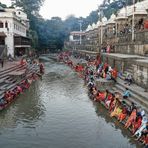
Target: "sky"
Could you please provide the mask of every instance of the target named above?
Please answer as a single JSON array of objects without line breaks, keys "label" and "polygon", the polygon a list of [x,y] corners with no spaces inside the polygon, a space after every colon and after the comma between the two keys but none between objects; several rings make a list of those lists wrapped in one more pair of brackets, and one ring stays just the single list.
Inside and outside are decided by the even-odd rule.
[{"label": "sky", "polygon": [[[71,14],[76,16],[77,17],[81,16],[84,17],[88,16],[90,12],[97,9],[99,4],[103,1],[101,0],[45,0],[44,4],[41,9],[40,12],[40,13],[44,18],[49,19],[54,16],[57,16],[62,18],[63,19],[64,19]],[[0,2],[10,5],[10,0],[0,0]]]}]

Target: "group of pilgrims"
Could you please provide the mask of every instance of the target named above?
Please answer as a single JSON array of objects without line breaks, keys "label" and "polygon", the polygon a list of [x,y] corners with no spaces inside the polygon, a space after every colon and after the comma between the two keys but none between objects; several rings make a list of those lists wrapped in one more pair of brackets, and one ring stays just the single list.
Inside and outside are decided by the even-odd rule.
[{"label": "group of pilgrims", "polygon": [[[28,89],[29,89],[29,88],[33,81],[35,81],[39,79],[40,77],[44,72],[44,67],[42,63],[40,63],[40,64],[35,61],[32,63],[28,63],[31,64],[37,65],[38,68],[39,66],[38,70],[39,68],[39,72],[31,72],[31,74],[27,76],[27,75],[19,82],[21,83],[16,84],[12,89],[6,90],[2,96],[1,95],[0,102],[0,110],[3,110],[4,109],[11,103],[21,94],[23,94],[24,91]],[[27,67],[28,62],[25,60],[21,60],[20,64],[23,66],[24,64]],[[26,69],[27,71],[27,68]]]},{"label": "group of pilgrims", "polygon": [[[115,118],[121,123],[124,125],[125,129],[129,129],[131,131],[132,135],[135,139],[139,141],[146,147],[148,146],[148,120],[145,111],[141,107],[137,106],[134,102],[130,101],[130,105],[126,103],[127,98],[128,100],[131,92],[126,88],[124,93],[120,94],[118,91],[114,92],[110,90],[99,90],[99,86],[98,88],[96,84],[96,79],[102,78],[107,80],[108,81],[113,80],[116,84],[116,80],[120,75],[116,68],[112,68],[107,62],[105,63],[102,62],[100,56],[95,57],[91,58],[90,56],[86,55],[81,56],[83,55],[76,54],[69,52],[63,52],[58,55],[58,60],[65,63],[66,65],[70,66],[73,70],[77,72],[79,77],[84,79],[85,83],[85,84],[88,88],[88,94],[90,98],[91,99],[96,102],[99,102],[104,105],[107,110],[109,111],[110,115],[110,117]],[[78,61],[83,58],[86,60],[86,65],[85,65],[81,63],[77,63],[75,64],[72,59],[77,59]],[[129,82],[127,84],[131,83],[131,79],[125,78],[125,81]]]}]

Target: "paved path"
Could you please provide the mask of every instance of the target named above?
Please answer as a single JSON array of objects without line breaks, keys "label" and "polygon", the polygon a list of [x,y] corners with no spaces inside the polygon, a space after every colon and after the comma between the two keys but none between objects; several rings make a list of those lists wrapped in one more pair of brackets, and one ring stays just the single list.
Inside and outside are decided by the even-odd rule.
[{"label": "paved path", "polygon": [[0,63],[0,72],[5,71],[5,70],[18,65],[20,63],[19,59],[18,61],[14,61],[12,62],[8,61],[4,61],[4,64],[3,69]]}]

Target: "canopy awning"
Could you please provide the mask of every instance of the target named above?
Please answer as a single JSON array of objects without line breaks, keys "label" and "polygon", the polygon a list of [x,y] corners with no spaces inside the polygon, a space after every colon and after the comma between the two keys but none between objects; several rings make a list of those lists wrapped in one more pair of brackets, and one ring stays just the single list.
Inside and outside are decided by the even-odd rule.
[{"label": "canopy awning", "polygon": [[0,32],[0,37],[6,37],[6,34],[4,32]]}]

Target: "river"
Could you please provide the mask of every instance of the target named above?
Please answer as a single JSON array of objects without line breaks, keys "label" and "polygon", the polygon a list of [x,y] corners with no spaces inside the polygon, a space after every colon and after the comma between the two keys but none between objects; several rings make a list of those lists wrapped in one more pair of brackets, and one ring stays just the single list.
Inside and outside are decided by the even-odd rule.
[{"label": "river", "polygon": [[33,83],[29,90],[25,91],[25,93],[18,98],[10,107],[0,113],[0,147],[3,148],[141,148],[131,137],[130,133],[124,129],[116,120],[110,118],[108,113],[101,105],[94,103],[88,98],[86,86],[84,86],[84,82],[68,67],[62,64],[50,60],[47,62],[45,62],[45,66],[46,72],[42,79]]}]

